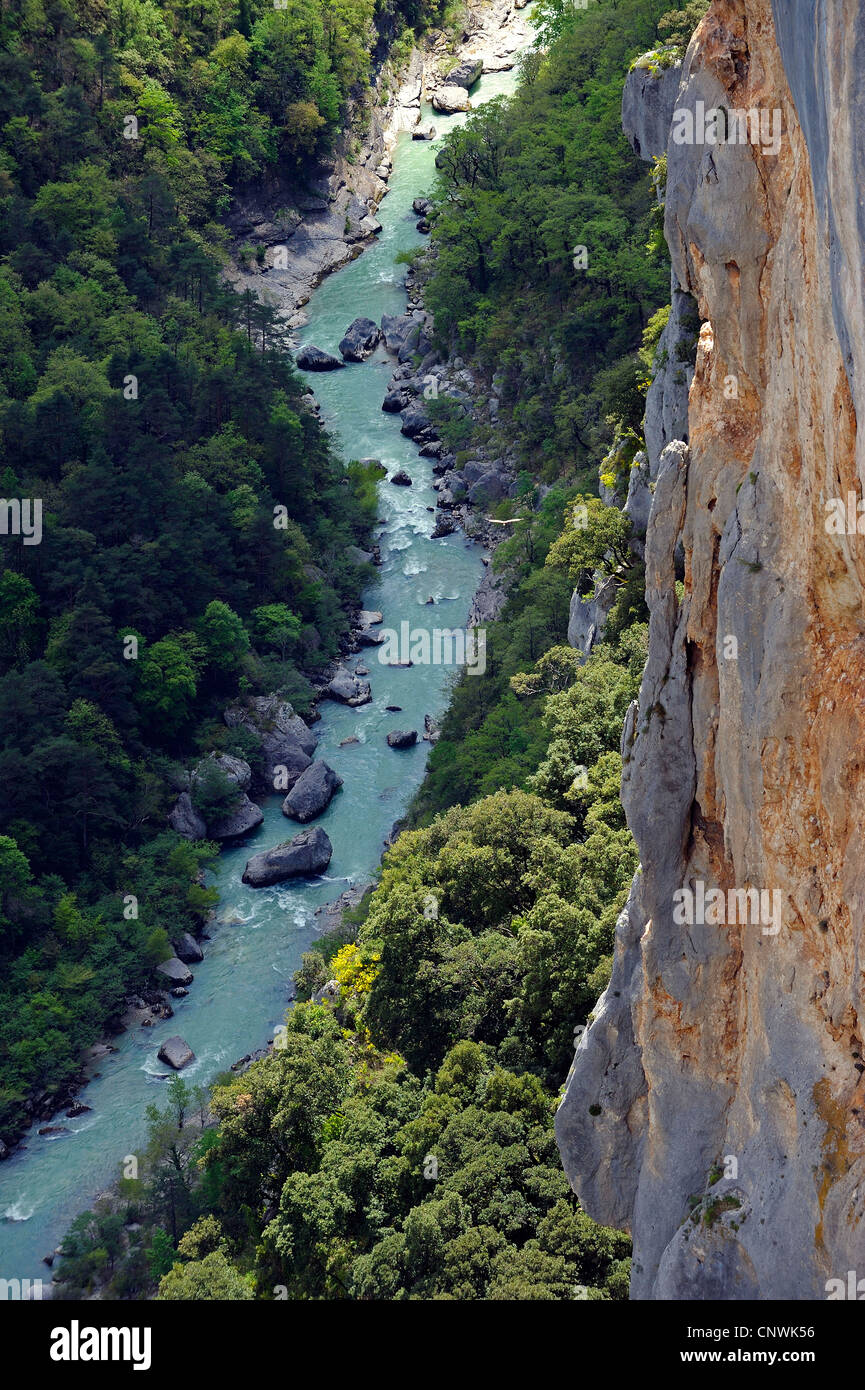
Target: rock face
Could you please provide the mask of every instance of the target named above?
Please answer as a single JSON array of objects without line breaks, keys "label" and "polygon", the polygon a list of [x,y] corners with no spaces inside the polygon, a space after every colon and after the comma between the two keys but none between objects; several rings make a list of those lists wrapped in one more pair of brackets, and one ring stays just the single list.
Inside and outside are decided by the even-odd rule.
[{"label": "rock face", "polygon": [[160,1048],[157,1055],[159,1060],[178,1071],[195,1060],[195,1054],[186,1042],[179,1035],[175,1035],[165,1041]]},{"label": "rock face", "polygon": [[382,336],[381,331],[375,322],[367,318],[359,317],[353,321],[339,345],[340,354],[348,362],[362,362],[374,351]]},{"label": "rock face", "polygon": [[313,345],[305,345],[299,349],[296,358],[296,363],[300,369],[310,371],[330,371],[344,367],[345,363],[331,354]]},{"label": "rock face", "polygon": [[447,74],[447,85],[461,87],[469,90],[479,79],[483,71],[483,61],[479,58],[472,58],[461,62]]},{"label": "rock face", "polygon": [[234,704],[225,710],[223,717],[229,727],[243,726],[259,740],[264,758],[264,770],[253,775],[252,789],[262,793],[289,790],[310,764],[316,745],[316,737],[300,717],[295,714],[291,704],[275,695],[252,697],[245,702]]},{"label": "rock face", "polygon": [[282,810],[283,814],[302,823],[307,823],[323,812],[336,792],[343,785],[342,780],[324,761],[315,761],[300,777],[283,803]]},{"label": "rock face", "polygon": [[470,110],[470,103],[466,89],[460,85],[445,85],[437,90],[432,98],[433,109],[446,115]]},{"label": "rock face", "polygon": [[354,675],[341,665],[334,676],[325,688],[323,693],[333,699],[354,707],[367,703],[371,700],[371,688],[369,682]]},{"label": "rock face", "polygon": [[[865,145],[865,66],[847,59],[865,33],[859,4],[801,5],[789,0],[713,0],[685,59],[677,105],[694,112],[697,103],[782,117],[780,146],[668,144],[666,227],[677,285],[697,299],[702,326],[689,405],[688,441],[669,442],[660,457],[645,547],[651,643],[640,695],[625,724],[623,799],[643,864],[618,925],[612,980],[578,1049],[556,1125],[566,1169],[590,1216],[633,1233],[632,1298],[825,1300],[829,1281],[863,1269],[862,1213],[865,1188],[865,1072],[862,1059],[865,928],[865,779],[861,752],[865,737],[865,545],[858,533],[827,528],[827,502],[864,494],[865,458],[856,419],[865,419],[865,211],[857,194]],[[711,889],[772,892],[771,910],[742,912],[727,897],[721,926],[676,922],[674,893]],[[684,597],[675,592],[675,554],[684,550]]]},{"label": "rock face", "polygon": [[388,746],[394,749],[405,749],[414,746],[417,742],[417,731],[413,730],[409,731],[398,730],[394,730],[387,734],[387,742]]},{"label": "rock face", "polygon": [[172,944],[177,958],[183,963],[190,964],[201,962],[203,958],[203,953],[201,947],[189,933],[182,933]]},{"label": "rock face", "polygon": [[156,966],[156,971],[167,979],[174,985],[186,986],[192,982],[194,977],[188,966],[179,959],[175,957],[162,962]]},{"label": "rock face", "polygon": [[332,856],[332,844],[326,834],[319,826],[302,832],[291,840],[254,856],[248,861],[241,880],[254,887],[269,886],[294,877],[320,874],[326,869]]},{"label": "rock face", "polygon": [[192,804],[189,792],[182,792],[168,818],[168,823],[173,830],[185,838],[192,840],[207,838],[207,827],[205,821],[198,813]]}]

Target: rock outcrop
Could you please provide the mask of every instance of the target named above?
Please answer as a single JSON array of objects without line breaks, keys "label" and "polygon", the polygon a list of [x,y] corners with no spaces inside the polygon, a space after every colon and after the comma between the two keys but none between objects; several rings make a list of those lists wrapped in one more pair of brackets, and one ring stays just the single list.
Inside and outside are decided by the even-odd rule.
[{"label": "rock outcrop", "polygon": [[283,803],[282,810],[283,814],[302,823],[307,823],[323,812],[329,804],[333,796],[342,786],[342,780],[324,761],[315,761],[300,777]]},{"label": "rock outcrop", "polygon": [[324,872],[332,856],[332,845],[330,839],[319,826],[302,832],[291,840],[253,856],[247,863],[241,881],[255,887],[269,886],[297,876],[312,876]]},{"label": "rock outcrop", "polygon": [[[857,194],[865,139],[865,67],[852,59],[864,30],[861,7],[852,0],[822,6],[787,0],[713,0],[684,60],[676,108],[756,112],[780,141],[667,144],[666,230],[677,288],[695,298],[702,321],[685,438],[652,445],[655,486],[645,545],[651,647],[640,695],[623,730],[623,800],[642,863],[617,929],[612,980],[580,1042],[556,1124],[565,1167],[590,1216],[633,1232],[632,1297],[640,1299],[826,1299],[831,1280],[865,1272],[865,1001],[865,858],[860,851],[865,830],[865,547],[856,527],[856,507],[865,487],[865,449],[856,427],[865,414],[865,210]],[[853,499],[853,522],[831,529],[832,499]],[[694,907],[712,887],[725,895],[720,913]],[[676,593],[676,551],[684,553],[684,593]]]}]

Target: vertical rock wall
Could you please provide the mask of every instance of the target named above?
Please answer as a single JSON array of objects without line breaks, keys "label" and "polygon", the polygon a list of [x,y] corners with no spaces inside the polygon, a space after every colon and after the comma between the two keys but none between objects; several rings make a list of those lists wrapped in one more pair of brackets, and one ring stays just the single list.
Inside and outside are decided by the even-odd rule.
[{"label": "vertical rock wall", "polygon": [[[683,64],[677,108],[755,109],[782,123],[779,153],[755,145],[668,144],[666,228],[676,283],[697,299],[702,326],[689,402],[687,440],[668,444],[660,456],[646,546],[651,648],[639,700],[625,722],[623,800],[643,863],[618,929],[613,978],[575,1057],[557,1126],[565,1167],[589,1214],[634,1234],[633,1298],[825,1299],[827,1280],[865,1273],[865,1063],[861,1022],[865,929],[865,536],[827,532],[827,499],[863,496],[864,465],[855,409],[865,391],[863,171],[865,18],[855,0],[714,0]],[[778,919],[677,924],[674,894],[701,883],[708,889],[771,891]],[[674,553],[680,541],[685,555],[684,599],[675,594]]]}]

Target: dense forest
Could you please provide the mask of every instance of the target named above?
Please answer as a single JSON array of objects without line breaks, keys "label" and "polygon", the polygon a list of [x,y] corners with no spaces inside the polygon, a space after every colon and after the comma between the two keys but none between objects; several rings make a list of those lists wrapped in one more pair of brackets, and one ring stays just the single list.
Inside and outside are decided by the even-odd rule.
[{"label": "dense forest", "polygon": [[[114,1297],[332,1299],[627,1299],[629,1246],[623,1234],[597,1226],[581,1211],[561,1169],[551,1123],[575,1039],[609,977],[614,925],[637,861],[619,799],[621,721],[637,691],[647,648],[642,570],[622,514],[597,500],[598,476],[613,445],[627,466],[641,442],[642,414],[670,279],[657,230],[656,182],[633,155],[619,129],[621,93],[629,63],[648,48],[681,51],[701,6],[671,11],[665,0],[599,0],[584,10],[559,0],[540,0],[540,46],[525,59],[517,97],[474,113],[439,155],[430,251],[417,267],[442,353],[458,353],[503,386],[502,437],[520,450],[520,495],[502,504],[497,516],[516,522],[494,559],[509,588],[506,608],[488,633],[488,675],[459,683],[408,828],[385,855],[378,883],[342,927],[306,955],[297,978],[300,998],[270,1054],[241,1074],[221,1077],[209,1103],[175,1077],[165,1109],[152,1108],[144,1172],[78,1219],[65,1239],[61,1278],[73,1294],[100,1286]],[[587,660],[565,643],[570,596],[606,567],[620,585],[603,642]],[[588,268],[575,271],[574,247],[589,247]],[[330,980],[336,996],[312,1002]],[[575,531],[577,505],[589,522]]]},{"label": "dense forest", "polygon": [[219,715],[233,694],[279,691],[302,712],[310,706],[310,676],[335,655],[368,572],[351,557],[375,518],[374,488],[362,469],[344,466],[308,406],[273,311],[226,287],[224,216],[234,188],[270,163],[302,179],[307,161],[331,146],[369,81],[378,44],[413,42],[412,25],[436,17],[438,5],[417,0],[291,0],[279,10],[261,0],[155,4],[145,0],[27,0],[0,13],[0,493],[38,509],[41,537],[3,533],[0,588],[0,1138],[11,1139],[26,1121],[28,1097],[42,1114],[76,1074],[80,1055],[168,951],[169,937],[202,924],[213,902],[199,875],[216,847],[184,842],[163,827],[185,764],[211,748],[249,756],[240,731],[228,731]]}]

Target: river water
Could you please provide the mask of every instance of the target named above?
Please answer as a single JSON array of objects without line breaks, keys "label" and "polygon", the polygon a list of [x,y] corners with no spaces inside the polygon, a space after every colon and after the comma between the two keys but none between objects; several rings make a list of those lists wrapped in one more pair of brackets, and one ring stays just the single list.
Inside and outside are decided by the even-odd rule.
[{"label": "river water", "polygon": [[[167,1069],[157,1061],[158,1047],[171,1034],[182,1034],[197,1056],[183,1074],[191,1084],[206,1083],[241,1056],[262,1045],[284,1016],[292,974],[320,928],[314,909],[338,896],[351,883],[367,883],[374,875],[386,837],[423,778],[430,744],[398,752],[387,747],[386,734],[392,728],[424,730],[424,716],[443,713],[454,668],[434,664],[397,668],[380,664],[374,647],[347,662],[368,666],[373,702],[358,709],[322,702],[317,753],[343,777],[344,787],[316,823],[326,830],[334,846],[327,877],[255,891],[240,882],[249,855],[292,837],[301,827],[283,817],[276,796],[264,804],[264,823],[240,845],[224,850],[212,878],[221,895],[216,920],[188,997],[175,1002],[175,1018],[123,1034],[82,1097],[93,1111],[74,1120],[55,1119],[70,1132],[50,1139],[31,1132],[22,1148],[0,1167],[0,1279],[50,1278],[41,1258],[57,1246],[71,1219],[119,1176],[123,1159],[139,1150],[146,1136],[145,1107],[161,1101]],[[377,582],[364,596],[365,607],[383,611],[384,625],[397,631],[404,620],[414,629],[462,627],[482,573],[481,549],[460,534],[432,541],[434,523],[431,463],[400,432],[400,419],[379,409],[395,362],[380,350],[365,363],[308,377],[344,458],[378,457],[390,472],[403,467],[413,479],[413,487],[379,486],[381,565]],[[310,298],[309,322],[298,337],[333,353],[352,319],[405,312],[404,268],[395,256],[422,243],[411,201],[429,190],[434,177],[434,158],[444,133],[465,118],[423,111],[423,120],[435,123],[439,137],[431,143],[400,135],[388,192],[379,210],[382,232],[362,256],[326,279]],[[514,71],[484,76],[472,93],[473,106],[515,89]],[[401,713],[387,713],[387,704],[401,705]],[[359,742],[340,747],[341,740],[354,736]]]}]

